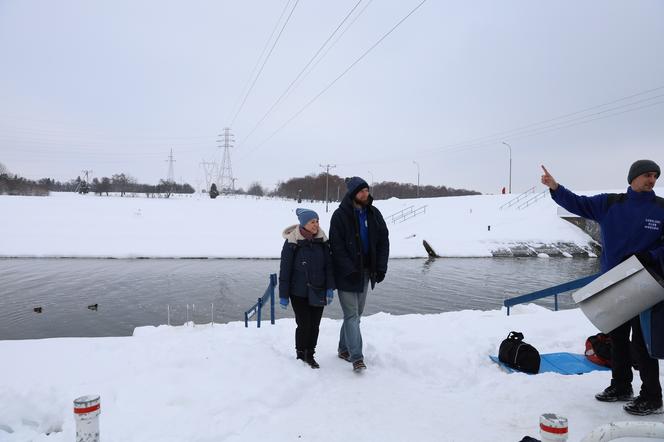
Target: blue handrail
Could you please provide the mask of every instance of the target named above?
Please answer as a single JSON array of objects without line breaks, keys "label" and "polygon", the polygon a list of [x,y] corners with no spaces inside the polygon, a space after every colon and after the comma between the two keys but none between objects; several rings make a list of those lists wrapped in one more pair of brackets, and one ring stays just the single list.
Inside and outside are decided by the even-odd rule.
[{"label": "blue handrail", "polygon": [[277,275],[273,273],[269,277],[269,284],[262,297],[258,298],[257,303],[253,305],[250,309],[244,312],[245,327],[248,327],[248,320],[257,314],[257,327],[260,328],[261,324],[261,316],[262,308],[269,298],[270,302],[270,321],[273,326],[275,323],[275,289],[277,286]]},{"label": "blue handrail", "polygon": [[510,307],[539,299],[549,296],[554,296],[554,309],[558,311],[558,294],[583,287],[601,275],[600,273],[592,275],[575,280],[537,291],[527,294],[511,298],[504,300],[504,306],[507,307],[507,315],[510,315]]}]

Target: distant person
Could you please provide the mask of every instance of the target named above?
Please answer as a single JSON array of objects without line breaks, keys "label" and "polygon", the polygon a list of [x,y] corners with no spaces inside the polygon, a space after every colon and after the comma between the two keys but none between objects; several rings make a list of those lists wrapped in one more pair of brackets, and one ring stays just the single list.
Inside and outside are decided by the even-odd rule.
[{"label": "distant person", "polygon": [[[601,194],[593,196],[579,196],[557,183],[544,166],[541,182],[549,188],[553,200],[571,213],[596,221],[600,224],[602,245],[601,268],[602,274],[634,254],[644,266],[664,258],[664,199],[656,196],[653,189],[660,174],[660,167],[652,160],[638,160],[631,165],[627,179],[629,186],[626,193],[616,194]],[[658,414],[663,413],[658,361],[650,357],[644,343],[638,315],[609,333],[612,340],[611,362],[612,366],[612,378],[610,386],[594,396],[597,400],[605,402],[628,401],[623,407],[629,414],[640,415]],[[630,356],[630,331],[639,369],[642,386],[638,396],[633,398],[631,361]]]},{"label": "distant person", "polygon": [[305,362],[312,368],[316,369],[320,367],[314,357],[324,306],[332,303],[335,286],[329,243],[324,231],[319,227],[319,218],[315,211],[298,208],[296,212],[299,223],[286,228],[282,235],[285,239],[281,254],[279,281],[280,306],[285,309],[291,301],[296,321],[295,340],[296,358]]},{"label": "distant person", "polygon": [[355,371],[366,369],[362,348],[363,344],[360,327],[360,321],[365,305],[369,283],[373,291],[375,284],[382,282],[386,276],[389,253],[388,229],[380,211],[372,205],[373,200],[366,181],[358,177],[347,178],[347,192],[340,204],[333,214],[330,226],[330,240],[335,278],[339,300],[344,316],[338,348],[338,356],[352,363]]}]

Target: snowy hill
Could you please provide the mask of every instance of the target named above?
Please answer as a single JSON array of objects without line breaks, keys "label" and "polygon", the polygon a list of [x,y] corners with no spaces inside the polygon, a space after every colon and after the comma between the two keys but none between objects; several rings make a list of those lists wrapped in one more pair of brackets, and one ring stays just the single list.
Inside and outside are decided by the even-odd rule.
[{"label": "snowy hill", "polygon": [[[307,207],[318,211],[323,229],[329,230],[329,220],[337,204],[330,204],[330,213],[325,213],[325,203],[298,203],[290,200],[244,197],[221,197],[213,200],[203,196],[188,196],[165,199],[158,199],[54,193],[48,197],[0,196],[0,208],[3,214],[0,220],[0,257],[177,257],[240,258],[278,258],[283,241],[280,233],[287,226],[297,222],[294,212],[296,207]],[[475,196],[379,201],[374,202],[386,218],[409,207],[422,208],[423,213],[399,223],[390,224],[391,258],[427,257],[422,241],[426,240],[439,256],[469,257],[508,255],[520,248],[531,254],[551,252],[566,255],[565,248],[572,248],[585,254],[591,238],[582,231],[559,217],[556,206],[547,195],[531,206],[521,210],[515,208],[499,209],[515,195],[481,195]]]}]

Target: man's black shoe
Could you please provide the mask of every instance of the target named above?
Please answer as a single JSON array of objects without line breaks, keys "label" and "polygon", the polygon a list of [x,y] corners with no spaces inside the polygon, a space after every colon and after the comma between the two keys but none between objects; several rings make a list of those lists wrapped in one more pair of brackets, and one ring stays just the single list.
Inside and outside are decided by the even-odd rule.
[{"label": "man's black shoe", "polygon": [[603,391],[595,395],[595,397],[598,401],[607,402],[613,402],[620,401],[624,402],[633,400],[633,391],[631,386],[626,390],[618,390],[613,386],[609,386]]},{"label": "man's black shoe", "polygon": [[662,400],[649,400],[643,399],[640,395],[633,400],[624,405],[623,408],[629,414],[642,416],[654,414],[660,414],[664,413],[664,409],[662,405]]}]

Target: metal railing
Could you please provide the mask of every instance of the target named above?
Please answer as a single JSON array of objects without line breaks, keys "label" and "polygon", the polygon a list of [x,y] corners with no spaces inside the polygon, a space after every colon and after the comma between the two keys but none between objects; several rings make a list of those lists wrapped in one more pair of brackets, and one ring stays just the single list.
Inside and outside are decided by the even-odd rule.
[{"label": "metal railing", "polygon": [[517,211],[525,208],[535,203],[541,199],[545,197],[548,192],[548,190],[543,191],[543,192],[536,194],[530,198],[523,201],[518,205],[516,207]]},{"label": "metal railing", "polygon": [[424,205],[417,208],[413,205],[405,208],[400,211],[390,215],[385,218],[385,222],[393,224],[399,223],[423,213],[426,213],[426,209],[427,205]]},{"label": "metal railing", "polygon": [[499,207],[499,211],[510,207],[529,197],[530,195],[535,193],[535,188],[534,186],[529,189],[512,199],[505,203]]},{"label": "metal railing", "polygon": [[509,298],[504,300],[504,305],[507,309],[507,315],[510,315],[510,309],[512,306],[536,300],[550,296],[554,296],[554,310],[558,311],[558,294],[581,288],[600,276],[600,272],[596,274],[592,275],[568,282],[520,296]]},{"label": "metal railing", "polygon": [[257,315],[257,327],[260,328],[261,324],[262,308],[269,299],[270,307],[270,321],[273,326],[275,323],[275,289],[277,286],[277,275],[273,273],[269,277],[269,284],[262,297],[258,298],[257,302],[248,310],[244,312],[244,317],[245,327],[248,327],[248,321],[255,315]]}]

